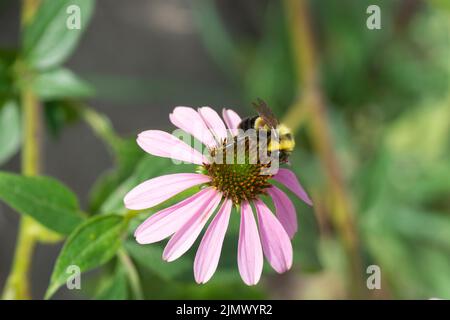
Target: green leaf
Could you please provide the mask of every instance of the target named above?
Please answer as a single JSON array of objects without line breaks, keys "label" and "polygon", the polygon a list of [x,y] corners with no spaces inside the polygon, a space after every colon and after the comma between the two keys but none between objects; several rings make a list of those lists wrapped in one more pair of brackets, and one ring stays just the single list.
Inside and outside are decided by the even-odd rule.
[{"label": "green leaf", "polygon": [[450,12],[450,2],[449,2],[445,0],[432,0],[428,2],[433,6],[439,9],[446,10],[448,12]]},{"label": "green leaf", "polygon": [[241,78],[244,79],[245,93],[246,100],[252,101],[257,97],[264,97],[264,99],[271,107],[275,113],[281,115],[285,109],[291,102],[295,96],[296,92],[295,64],[292,57],[290,45],[290,36],[286,29],[286,17],[283,11],[283,6],[281,2],[273,2],[268,5],[267,12],[271,13],[262,19],[261,24],[264,31],[261,40],[256,42],[255,47],[254,56],[252,55],[244,65],[248,68]]},{"label": "green leaf", "polygon": [[15,102],[11,101],[7,101],[0,109],[0,165],[1,165],[10,159],[18,150],[20,146],[21,142],[21,121],[19,112],[18,107]]},{"label": "green leaf", "polygon": [[[123,203],[123,199],[126,193],[143,181],[153,178],[157,176],[181,172],[194,172],[195,167],[191,165],[187,165],[181,164],[177,165],[173,164],[171,159],[154,157],[144,156],[137,165],[133,173],[125,180],[106,198],[99,211],[103,213],[106,212],[121,212],[125,210]],[[171,203],[169,199],[168,202],[163,202],[166,204]],[[185,198],[187,194],[183,194],[183,198]]]},{"label": "green leaf", "polygon": [[48,130],[52,136],[58,138],[61,132],[64,127],[76,123],[80,118],[80,110],[74,102],[66,100],[57,100],[55,101],[49,101],[45,103],[44,108],[45,122]]},{"label": "green leaf", "polygon": [[[392,225],[390,219],[400,211],[394,206],[383,202],[369,211],[363,221],[362,233],[365,237],[367,247],[383,271],[385,279],[389,284],[390,291],[400,298],[428,298],[433,297],[448,298],[450,293],[448,289],[449,281],[447,276],[450,264],[448,252],[448,240],[444,245],[440,245],[440,236],[436,239],[430,235],[423,235],[423,229],[430,227],[430,222],[415,229],[406,216],[402,214],[406,225],[403,230],[397,231],[399,226]],[[419,232],[419,236],[414,235]]]},{"label": "green leaf", "polygon": [[450,141],[450,123],[448,120],[450,117],[450,96],[437,102],[431,103],[430,102],[413,110],[400,118],[387,128],[385,136],[386,144],[390,151],[394,153],[406,156],[425,163],[433,163],[439,158],[444,156]]},{"label": "green leaf", "polygon": [[77,228],[68,238],[56,262],[46,294],[46,298],[51,297],[61,285],[66,282],[68,275],[66,271],[69,266],[74,265],[79,266],[81,273],[100,266],[113,258],[121,244],[121,235],[126,226],[126,222],[123,216],[115,215],[105,215],[92,217]]},{"label": "green leaf", "polygon": [[150,271],[162,279],[167,281],[172,280],[181,280],[187,277],[191,280],[192,278],[192,262],[187,255],[182,256],[174,263],[168,263],[162,259],[163,248],[157,244],[144,246],[136,243],[134,240],[126,241],[124,245],[127,251],[134,260],[140,265],[145,267],[149,271]]},{"label": "green leaf", "polygon": [[30,216],[48,228],[62,234],[68,234],[78,226],[83,220],[76,197],[69,189],[59,182],[49,177],[28,177],[4,172],[0,172],[0,199],[6,203],[21,214],[25,214]]},{"label": "green leaf", "polygon": [[194,16],[194,21],[197,25],[197,29],[206,49],[210,55],[226,73],[232,76],[236,70],[237,54],[239,51],[221,18],[217,6],[214,2],[202,0],[204,1],[194,1],[192,4],[193,8],[192,13]]},{"label": "green leaf", "polygon": [[[23,41],[23,54],[27,62],[37,69],[48,69],[62,64],[74,50],[79,39],[82,34],[86,29],[94,8],[94,1],[90,0],[43,0],[32,22],[25,27]],[[69,29],[67,26],[67,20],[71,17],[71,13],[67,13],[67,8],[73,5],[78,6],[80,10],[80,29]]]},{"label": "green leaf", "polygon": [[419,240],[430,244],[435,247],[444,248],[450,253],[450,217],[444,213],[440,214],[435,212],[421,211],[406,207],[398,206],[395,211],[395,213],[387,218],[388,222],[394,230],[404,237],[408,237],[412,240]]},{"label": "green leaf", "polygon": [[109,279],[101,288],[97,294],[96,293],[95,299],[100,300],[126,300],[128,297],[128,281],[126,273],[120,265],[116,269],[114,276]]},{"label": "green leaf", "polygon": [[124,139],[118,140],[115,150],[115,157],[116,167],[112,170],[107,171],[98,178],[90,192],[89,199],[89,206],[90,212],[97,213],[104,202],[117,187],[132,174],[137,164],[142,158],[144,154],[140,148],[138,147],[134,137],[131,139]]},{"label": "green leaf", "polygon": [[71,71],[65,68],[61,68],[42,73],[36,76],[33,80],[33,87],[38,96],[44,100],[68,98],[82,98],[91,96],[93,93],[93,88],[79,78]]},{"label": "green leaf", "polygon": [[17,50],[4,49],[0,48],[0,100],[11,98],[14,94],[14,85],[13,66],[17,56]]}]

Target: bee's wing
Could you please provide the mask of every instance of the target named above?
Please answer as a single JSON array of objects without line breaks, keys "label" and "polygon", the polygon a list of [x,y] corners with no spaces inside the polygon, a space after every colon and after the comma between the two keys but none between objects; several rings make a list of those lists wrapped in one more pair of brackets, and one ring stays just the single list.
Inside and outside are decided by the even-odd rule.
[{"label": "bee's wing", "polygon": [[231,150],[237,143],[238,145],[245,142],[245,139],[247,139],[252,142],[256,142],[254,143],[250,143],[250,145],[252,145],[256,144],[257,140],[257,137],[253,135],[250,135],[244,134],[236,137],[236,139],[230,142],[226,145],[225,146],[225,150]]},{"label": "bee's wing", "polygon": [[249,159],[252,163],[256,163],[258,156],[258,140],[255,135],[251,135],[243,134],[244,135],[237,136],[235,140],[232,141],[225,145],[224,150],[225,154],[230,154],[230,153],[234,154],[235,151],[242,150],[239,148],[244,148],[243,150],[249,151],[248,152]]},{"label": "bee's wing", "polygon": [[270,128],[276,128],[278,124],[278,121],[266,103],[262,99],[258,98],[257,103],[253,103],[253,105],[257,111],[259,115]]}]

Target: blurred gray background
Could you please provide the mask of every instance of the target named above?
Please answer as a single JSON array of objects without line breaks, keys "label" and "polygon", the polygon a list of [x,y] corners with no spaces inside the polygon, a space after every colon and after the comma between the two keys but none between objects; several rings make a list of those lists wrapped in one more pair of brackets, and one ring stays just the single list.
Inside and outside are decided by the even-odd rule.
[{"label": "blurred gray background", "polygon": [[[149,0],[113,1],[99,0],[93,18],[78,48],[66,65],[96,87],[97,95],[89,103],[99,111],[108,115],[117,131],[123,135],[134,135],[142,129],[170,127],[168,115],[175,105],[190,105],[194,106],[209,105],[218,110],[228,106],[242,111],[242,100],[230,80],[226,78],[211,59],[203,46],[194,21],[191,1],[175,0]],[[96,178],[112,164],[106,148],[82,122],[64,130],[59,138],[45,136],[44,151],[44,173],[58,178],[78,194],[83,206],[86,205],[88,192]],[[0,287],[4,286],[13,255],[18,222],[18,216],[0,202]],[[60,245],[38,245],[33,262],[32,287],[33,298],[42,298],[48,284],[51,270]],[[16,47],[18,42],[19,1],[1,0],[0,5],[0,47]],[[20,171],[20,157],[17,155],[0,170]],[[77,296],[63,289],[54,298],[76,298]],[[237,20],[237,26],[248,28],[249,23],[239,24],[239,14],[225,18]],[[240,3],[233,1],[229,6],[239,10]],[[254,1],[248,1],[248,6]]]}]

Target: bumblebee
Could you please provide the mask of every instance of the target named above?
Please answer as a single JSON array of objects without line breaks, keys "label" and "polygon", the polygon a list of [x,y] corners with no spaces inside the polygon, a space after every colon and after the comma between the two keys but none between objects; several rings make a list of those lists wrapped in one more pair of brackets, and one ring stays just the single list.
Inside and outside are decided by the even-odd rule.
[{"label": "bumblebee", "polygon": [[[266,103],[263,100],[259,99],[253,105],[259,115],[245,118],[240,123],[238,127],[244,131],[249,130],[247,129],[263,130],[267,132],[268,145],[267,150],[272,153],[278,153],[280,162],[286,163],[295,146],[295,142],[294,137],[289,128],[279,122]],[[271,138],[272,129],[277,136],[277,141],[273,141]]]}]

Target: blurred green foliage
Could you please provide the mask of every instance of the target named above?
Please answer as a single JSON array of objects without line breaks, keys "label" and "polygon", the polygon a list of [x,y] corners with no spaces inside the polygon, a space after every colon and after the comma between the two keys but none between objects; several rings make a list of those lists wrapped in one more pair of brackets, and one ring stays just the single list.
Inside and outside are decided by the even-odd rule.
[{"label": "blurred green foliage", "polygon": [[[365,10],[372,1],[330,1],[310,2],[313,29],[320,61],[320,78],[329,109],[332,133],[342,169],[350,186],[357,211],[357,218],[366,265],[373,263],[381,266],[385,287],[392,297],[405,298],[449,297],[449,281],[450,261],[449,250],[450,193],[449,174],[450,122],[449,77],[450,65],[449,12],[440,1],[430,5],[421,1],[393,1],[381,3],[382,27],[381,31],[370,31],[365,26]],[[263,34],[250,45],[236,35],[230,48],[241,48],[241,54],[247,62],[243,68],[226,66],[234,64],[232,60],[225,61],[225,68],[238,71],[233,77],[244,85],[244,96],[249,100],[262,95],[282,114],[295,97],[295,77],[286,34],[286,22],[279,4],[270,1],[259,21],[265,22],[260,27]],[[310,153],[308,140],[313,138],[300,131],[298,136],[304,149],[293,155],[291,163],[298,164],[294,169],[312,191],[324,189],[322,170],[314,154]],[[209,41],[216,39],[216,43],[207,43],[212,53],[220,40],[215,30]],[[206,38],[210,32],[206,26],[210,15],[200,29]],[[314,242],[303,239],[302,244],[312,243],[305,251],[314,253]],[[309,232],[317,232],[314,223],[302,227]],[[308,215],[301,209],[300,218]]]}]

